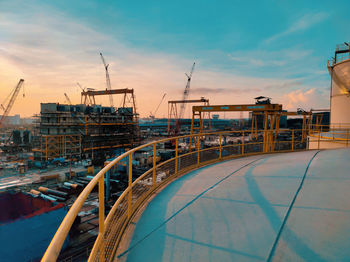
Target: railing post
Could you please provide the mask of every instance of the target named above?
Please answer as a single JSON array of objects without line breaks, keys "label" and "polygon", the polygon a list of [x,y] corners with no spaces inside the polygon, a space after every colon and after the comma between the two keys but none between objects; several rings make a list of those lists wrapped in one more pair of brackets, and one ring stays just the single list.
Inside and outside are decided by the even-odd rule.
[{"label": "railing post", "polygon": [[347,148],[348,146],[349,142],[348,144],[349,140],[349,129],[347,129],[346,135],[347,133],[346,138],[346,142]]},{"label": "railing post", "polygon": [[153,172],[152,176],[153,186],[157,185],[156,184],[156,143],[154,143],[153,146]]},{"label": "railing post", "polygon": [[292,145],[291,148],[293,152],[294,150],[294,128],[292,131]]},{"label": "railing post", "polygon": [[222,157],[222,135],[220,132],[219,143],[219,159],[223,158]]},{"label": "railing post", "polygon": [[245,137],[244,132],[243,130],[242,141],[242,154],[243,156],[245,152],[243,151],[245,151],[244,148],[244,143]]},{"label": "railing post", "polygon": [[129,153],[128,158],[128,175],[129,181],[128,185],[129,189],[128,200],[128,218],[130,218],[132,213],[132,153]]},{"label": "railing post", "polygon": [[100,250],[100,260],[103,261],[104,261],[104,227],[105,213],[104,188],[104,175],[102,175],[98,182],[99,204],[99,235],[101,236],[102,240],[102,242]]},{"label": "railing post", "polygon": [[197,165],[199,165],[200,161],[200,151],[199,153],[200,147],[200,135],[198,135],[197,138]]},{"label": "railing post", "polygon": [[320,138],[322,131],[322,126],[321,128],[321,132],[318,133],[318,149],[320,149],[320,140],[321,136]]},{"label": "railing post", "polygon": [[178,172],[178,138],[176,138],[175,149],[175,174],[179,173]]}]

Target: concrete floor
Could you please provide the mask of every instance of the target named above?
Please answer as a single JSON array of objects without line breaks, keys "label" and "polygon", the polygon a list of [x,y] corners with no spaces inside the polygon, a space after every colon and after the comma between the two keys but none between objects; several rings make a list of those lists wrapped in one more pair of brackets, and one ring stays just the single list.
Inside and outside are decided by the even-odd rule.
[{"label": "concrete floor", "polygon": [[350,149],[295,152],[256,156],[232,160],[202,168],[188,174],[173,182],[156,196],[149,204],[138,221],[129,247],[119,258],[123,261],[272,261],[350,261]]}]

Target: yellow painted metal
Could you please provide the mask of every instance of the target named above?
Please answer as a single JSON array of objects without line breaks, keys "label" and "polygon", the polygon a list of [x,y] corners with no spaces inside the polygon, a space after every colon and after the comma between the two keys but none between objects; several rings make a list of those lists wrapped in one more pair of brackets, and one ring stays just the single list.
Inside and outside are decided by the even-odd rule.
[{"label": "yellow painted metal", "polygon": [[223,158],[222,157],[222,134],[220,134],[219,139],[219,159]]},{"label": "yellow painted metal", "polygon": [[[270,130],[264,129],[264,134],[267,140],[254,142],[244,141],[250,132],[244,130],[241,143],[223,145],[223,136],[229,136],[235,133],[234,137],[238,137],[243,131],[225,131],[199,134],[168,138],[146,144],[130,150],[113,160],[98,173],[85,188],[74,203],[56,233],[42,259],[42,261],[55,261],[58,256],[71,227],[83,204],[95,186],[99,183],[99,198],[100,202],[99,217],[99,233],[89,257],[89,261],[94,261],[99,260],[106,261],[110,261],[113,257],[123,233],[137,210],[151,195],[156,190],[178,176],[198,167],[232,158],[271,152],[268,149],[273,147],[271,140]],[[128,173],[129,185],[115,203],[105,219],[104,212],[104,174],[120,161],[128,156]],[[134,181],[132,181],[132,163],[133,153],[146,147],[153,146],[154,157],[157,152],[157,144],[172,141],[175,139],[175,157],[159,163],[153,161],[153,168],[150,169]],[[155,182],[155,168],[161,168],[165,170],[167,166],[174,168],[165,172],[169,174],[166,178],[155,185],[146,186],[149,177]],[[179,139],[196,139],[196,146],[193,150],[183,154],[179,155]],[[291,147],[279,150],[279,152],[297,151],[294,143],[303,141],[296,140],[295,131],[301,134],[303,130],[286,130],[292,134],[292,141],[278,141],[281,145],[293,143]],[[219,145],[201,149],[200,144],[201,139],[213,135],[219,136]],[[241,153],[222,156],[223,147],[229,152],[238,147],[242,147]],[[180,166],[178,161],[182,160],[191,159],[191,155],[195,157],[197,153],[197,158],[190,165]],[[207,152],[218,150],[219,152],[218,156],[214,158],[206,158]],[[319,138],[310,136],[310,141],[315,142],[323,137],[319,135]],[[249,151],[250,146],[258,147],[258,151]],[[133,190],[137,185],[137,194],[133,194]],[[139,191],[140,185],[144,185],[140,188],[144,191]],[[117,230],[111,235],[111,230]],[[171,165],[174,160],[175,164]]]},{"label": "yellow painted metal", "polygon": [[202,112],[216,112],[235,111],[257,111],[259,112],[267,110],[268,111],[281,111],[282,109],[282,105],[278,104],[243,104],[239,105],[218,105],[198,106],[193,106],[193,111]]},{"label": "yellow painted metal", "polygon": [[[192,103],[202,103],[207,106],[209,105],[209,99],[202,97],[203,98],[192,100],[174,100],[168,101],[168,134],[172,134],[175,132],[172,132],[172,121],[178,122],[180,117],[178,113],[177,106],[177,104]],[[193,129],[194,121],[194,116],[192,116],[192,127]]]},{"label": "yellow painted metal", "polygon": [[197,165],[201,164],[200,163],[200,137],[201,136],[197,135]]},{"label": "yellow painted metal", "polygon": [[244,149],[245,144],[244,146],[245,139],[245,135],[243,130],[242,135],[242,149],[241,153],[242,151],[242,155],[244,155],[244,151],[245,147]]},{"label": "yellow painted metal", "polygon": [[176,138],[175,147],[175,175],[178,171],[178,138]]},{"label": "yellow painted metal", "polygon": [[153,169],[152,182],[154,187],[156,184],[156,152],[157,154],[156,149],[156,144],[153,144]]},{"label": "yellow painted metal", "polygon": [[128,186],[130,189],[128,197],[128,218],[130,218],[132,213],[132,154],[131,152],[128,156],[128,171],[129,181]]},{"label": "yellow painted metal", "polygon": [[[104,176],[101,176],[98,183],[99,187],[98,196],[99,194],[99,236],[102,237],[103,237],[105,228],[104,229],[105,211],[105,205],[104,200],[105,196],[104,187]],[[104,247],[103,245],[100,251],[100,260],[103,261],[104,259]]]}]

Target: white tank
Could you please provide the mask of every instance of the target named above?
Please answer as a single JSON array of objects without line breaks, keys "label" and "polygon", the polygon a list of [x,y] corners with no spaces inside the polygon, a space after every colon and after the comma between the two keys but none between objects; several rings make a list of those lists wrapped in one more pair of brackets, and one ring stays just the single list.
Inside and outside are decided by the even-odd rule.
[{"label": "white tank", "polygon": [[331,108],[330,122],[331,126],[342,126],[350,124],[350,51],[348,42],[341,45],[337,46],[335,53],[335,57],[331,63],[327,63],[328,68],[331,78],[331,93],[330,110]]}]

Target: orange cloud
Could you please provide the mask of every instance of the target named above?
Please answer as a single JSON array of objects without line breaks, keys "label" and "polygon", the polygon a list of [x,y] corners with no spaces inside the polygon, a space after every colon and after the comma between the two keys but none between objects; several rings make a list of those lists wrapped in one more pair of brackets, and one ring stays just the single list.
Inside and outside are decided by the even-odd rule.
[{"label": "orange cloud", "polygon": [[[103,52],[109,66],[112,88],[133,88],[136,93],[136,100],[141,117],[149,116],[149,112],[154,111],[164,93],[167,93],[167,100],[181,99],[187,80],[184,74],[189,70],[193,62],[192,58],[186,59],[175,55],[158,52],[151,52],[130,47],[111,37],[102,34],[53,10],[49,12],[32,11],[30,15],[26,16],[3,14],[0,18],[0,31],[8,37],[0,39],[0,102],[6,97],[21,78],[25,78],[25,98],[19,96],[11,113],[27,117],[40,112],[40,103],[49,102],[65,103],[64,93],[67,93],[73,103],[80,103],[80,90],[75,83],[79,82],[86,87],[98,89],[105,89],[105,73],[98,53]],[[250,103],[254,102],[253,98],[260,95],[264,95],[276,98],[275,102],[287,92],[293,81],[281,79],[271,79],[259,77],[247,77],[228,72],[218,72],[214,70],[204,68],[200,61],[196,61],[197,65],[192,80],[190,98],[198,98],[203,95],[209,98],[212,104],[229,104]],[[299,101],[305,101],[302,96],[308,97],[312,94],[301,94],[292,92],[283,97],[290,108]],[[161,106],[156,117],[167,117],[167,104],[165,100]],[[98,103],[109,105],[108,97],[97,99]],[[185,116],[189,117],[190,109],[188,105]],[[117,107],[120,103],[116,96],[114,100]]]}]

